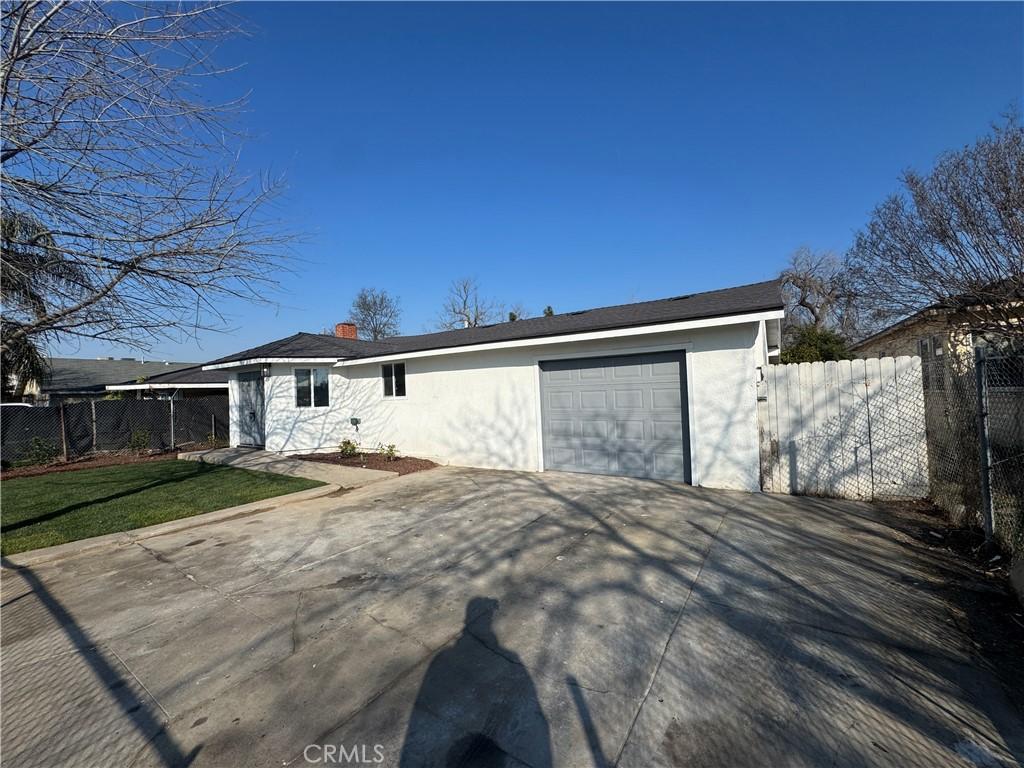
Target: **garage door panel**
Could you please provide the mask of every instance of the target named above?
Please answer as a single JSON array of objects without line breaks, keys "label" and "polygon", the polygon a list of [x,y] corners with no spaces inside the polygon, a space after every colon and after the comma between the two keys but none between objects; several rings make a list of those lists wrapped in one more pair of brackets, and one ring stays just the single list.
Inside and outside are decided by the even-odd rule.
[{"label": "garage door panel", "polygon": [[618,451],[619,470],[624,474],[632,476],[645,476],[648,474],[646,465],[647,461],[645,453],[641,451]]},{"label": "garage door panel", "polygon": [[584,438],[598,438],[603,440],[608,438],[608,427],[606,421],[582,421],[580,424],[581,429],[579,434]]},{"label": "garage door panel", "polygon": [[667,441],[671,444],[675,444],[682,445],[683,435],[682,423],[671,421],[651,421],[651,437],[656,440]]},{"label": "garage door panel", "polygon": [[673,389],[659,388],[651,389],[651,407],[655,409],[667,409],[675,411],[679,411],[681,404],[681,393],[678,387]]},{"label": "garage door panel", "polygon": [[611,369],[613,379],[617,380],[640,379],[643,377],[643,365],[635,364],[637,365],[626,365],[616,366]]},{"label": "garage door panel", "polygon": [[605,368],[584,368],[578,371],[578,376],[580,381],[588,382],[596,380],[605,381],[607,372]]},{"label": "garage door panel", "polygon": [[644,406],[644,402],[643,391],[638,389],[634,390],[629,390],[615,389],[613,401],[615,410],[630,409],[641,410]]},{"label": "garage door panel", "polygon": [[620,421],[616,421],[616,437],[621,440],[644,440],[644,424],[643,420],[637,419],[638,420]]},{"label": "garage door panel", "polygon": [[679,380],[679,368],[677,362],[669,361],[664,362],[655,362],[650,365],[650,374],[651,378],[657,378],[661,377]]},{"label": "garage door panel", "polygon": [[557,465],[575,464],[576,460],[576,452],[575,448],[568,448],[556,446],[552,446],[550,450],[552,462]]},{"label": "garage door panel", "polygon": [[572,410],[573,406],[573,392],[549,392],[547,400],[548,407],[554,410]]},{"label": "garage door panel", "polygon": [[655,453],[654,458],[654,476],[659,477],[671,476],[676,475],[681,476],[684,470],[683,459],[684,457],[680,454],[671,454]]},{"label": "garage door panel", "polygon": [[605,449],[589,450],[585,449],[581,451],[582,464],[589,471],[599,473],[606,472],[612,469],[609,452]]},{"label": "garage door panel", "polygon": [[550,434],[554,437],[573,437],[573,420],[553,419],[549,422]]},{"label": "garage door panel", "polygon": [[541,363],[542,423],[545,468],[571,471],[688,480],[683,386],[683,352],[643,355],[554,361]]}]

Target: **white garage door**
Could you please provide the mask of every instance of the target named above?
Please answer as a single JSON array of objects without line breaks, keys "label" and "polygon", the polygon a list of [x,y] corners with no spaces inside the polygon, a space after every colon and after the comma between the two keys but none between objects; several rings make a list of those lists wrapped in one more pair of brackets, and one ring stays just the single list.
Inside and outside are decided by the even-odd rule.
[{"label": "white garage door", "polygon": [[685,352],[677,352],[541,362],[542,431],[545,469],[690,481],[686,411]]}]

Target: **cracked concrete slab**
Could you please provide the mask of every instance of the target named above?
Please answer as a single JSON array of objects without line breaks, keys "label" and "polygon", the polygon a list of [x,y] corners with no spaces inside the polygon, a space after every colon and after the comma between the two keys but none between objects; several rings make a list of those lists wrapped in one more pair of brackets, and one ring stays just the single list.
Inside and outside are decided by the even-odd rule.
[{"label": "cracked concrete slab", "polygon": [[870,505],[712,491],[656,481],[556,473],[537,474],[442,468],[251,515],[160,535],[132,544],[2,573],[3,758],[19,765],[301,765],[345,754],[398,766],[566,766],[915,765],[1010,766],[1021,759],[1024,723],[974,649],[961,617],[942,589],[951,575],[933,552],[900,538]]}]

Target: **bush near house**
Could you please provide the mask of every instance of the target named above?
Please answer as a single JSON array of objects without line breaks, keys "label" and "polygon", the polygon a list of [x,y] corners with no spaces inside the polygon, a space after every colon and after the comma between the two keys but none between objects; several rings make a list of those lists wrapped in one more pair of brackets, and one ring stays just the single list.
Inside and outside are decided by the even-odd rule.
[{"label": "bush near house", "polygon": [[847,342],[843,336],[832,330],[811,325],[804,325],[791,329],[781,354],[781,362],[785,364],[807,362],[821,362],[842,360],[850,358]]}]

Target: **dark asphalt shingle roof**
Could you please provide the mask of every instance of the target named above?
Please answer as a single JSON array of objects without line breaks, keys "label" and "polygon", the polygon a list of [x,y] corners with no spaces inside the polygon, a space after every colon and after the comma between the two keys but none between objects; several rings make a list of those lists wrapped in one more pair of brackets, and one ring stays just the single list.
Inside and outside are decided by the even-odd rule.
[{"label": "dark asphalt shingle roof", "polygon": [[380,342],[346,339],[328,335],[305,333],[300,332],[288,337],[277,340],[212,361],[208,365],[258,358],[344,358],[386,354],[391,351],[390,345]]},{"label": "dark asphalt shingle roof", "polygon": [[[184,388],[198,384],[220,384],[226,388],[228,384],[228,372],[221,370],[204,371],[201,365],[194,365],[189,367],[148,377],[143,383],[151,385],[172,385]],[[141,383],[136,380],[130,380],[117,383],[121,384],[134,384]]]},{"label": "dark asphalt shingle roof", "polygon": [[452,347],[563,335],[750,313],[783,308],[780,284],[775,280],[742,286],[657,300],[598,308],[477,327],[410,336],[394,337],[379,341],[350,340],[325,335],[301,333],[212,361],[209,365],[259,358],[282,357],[319,357],[356,358],[442,349]]},{"label": "dark asphalt shingle roof", "polygon": [[106,385],[136,381],[140,377],[148,377],[197,366],[195,362],[170,362],[111,359],[54,358],[49,359],[49,372],[41,385],[41,393],[54,394],[65,392],[103,392]]}]

